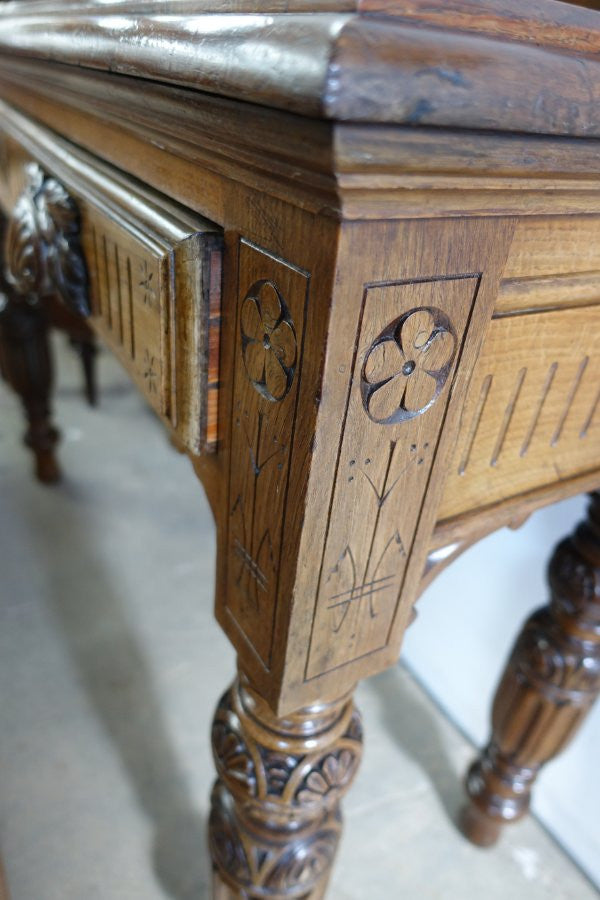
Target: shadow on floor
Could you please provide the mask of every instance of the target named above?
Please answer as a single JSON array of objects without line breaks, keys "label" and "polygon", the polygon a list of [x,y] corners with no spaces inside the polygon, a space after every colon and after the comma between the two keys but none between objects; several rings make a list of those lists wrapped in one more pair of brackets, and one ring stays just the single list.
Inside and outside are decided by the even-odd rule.
[{"label": "shadow on floor", "polygon": [[458,773],[449,758],[435,718],[428,710],[420,691],[402,670],[390,669],[368,680],[364,686],[379,704],[381,713],[380,720],[381,724],[401,750],[409,756],[425,773],[436,792],[449,819],[456,825],[460,811],[465,801],[462,783],[462,773]]},{"label": "shadow on floor", "polygon": [[[167,732],[149,668],[142,649],[126,615],[126,607],[94,549],[89,520],[91,501],[79,495],[76,487],[67,481],[51,489],[38,487],[14,504],[35,545],[33,551],[43,573],[54,616],[63,635],[69,654],[92,708],[99,717],[117,752],[142,808],[154,826],[153,864],[156,875],[168,896],[176,900],[193,900],[208,895],[210,872],[206,843],[206,825],[203,817],[190,806],[186,781],[181,771]],[[38,501],[38,489],[61,492],[61,520],[56,520],[56,505]]]}]

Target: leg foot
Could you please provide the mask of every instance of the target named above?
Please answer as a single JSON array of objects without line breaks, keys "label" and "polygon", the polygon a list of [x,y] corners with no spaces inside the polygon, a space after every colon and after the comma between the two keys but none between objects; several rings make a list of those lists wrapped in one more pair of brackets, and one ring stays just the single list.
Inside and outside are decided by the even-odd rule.
[{"label": "leg foot", "polygon": [[501,826],[498,822],[491,819],[481,812],[473,805],[469,805],[464,807],[460,814],[459,825],[465,836],[474,844],[481,847],[488,847],[496,843],[501,831]]},{"label": "leg foot", "polygon": [[22,401],[28,424],[23,442],[32,450],[35,460],[35,474],[38,480],[44,483],[55,483],[60,477],[60,471],[53,451],[58,440],[58,432],[50,422],[50,396],[52,384],[52,366],[46,321],[42,311],[23,302],[13,303],[9,299],[0,318],[0,351],[2,359],[2,372]]},{"label": "leg foot", "polygon": [[572,737],[600,692],[600,492],[591,495],[588,519],[579,525],[572,537],[559,544],[549,565],[550,605],[534,613],[526,623],[510,657],[494,701],[490,743],[468,773],[466,785],[470,803],[461,820],[462,831],[474,843],[486,846],[494,842],[503,824],[518,820],[528,811],[532,787],[540,768],[559,753]]},{"label": "leg foot", "polygon": [[213,725],[212,740],[218,778],[213,790],[209,834],[210,846],[215,872],[215,899],[246,898],[253,900],[319,900],[324,896],[341,831],[340,799],[349,787],[360,762],[362,737],[359,717],[350,698],[313,706],[281,719],[277,718],[242,676],[224,696],[218,706]]}]

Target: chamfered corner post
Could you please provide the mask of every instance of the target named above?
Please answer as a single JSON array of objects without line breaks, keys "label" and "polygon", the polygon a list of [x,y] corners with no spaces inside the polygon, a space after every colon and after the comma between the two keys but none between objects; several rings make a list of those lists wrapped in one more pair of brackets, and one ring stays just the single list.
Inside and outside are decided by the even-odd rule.
[{"label": "chamfered corner post", "polygon": [[236,278],[226,275],[224,294],[230,313],[222,339],[224,377],[231,384],[224,426],[224,495],[218,517],[218,564],[216,616],[237,651],[240,676],[218,705],[212,732],[217,778],[211,801],[210,840],[217,899],[319,900],[324,895],[341,829],[340,803],[359,765],[361,742],[360,721],[351,699],[356,682],[395,663],[418,591],[468,381],[488,321],[511,234],[511,223],[454,220],[338,223],[296,209],[278,213],[277,251],[269,247],[268,214],[250,223],[253,237],[229,236],[230,255],[237,260]]},{"label": "chamfered corner post", "polygon": [[600,692],[600,493],[592,493],[587,518],[579,524],[572,536],[559,543],[549,563],[550,603],[530,615],[517,639],[496,693],[492,714],[492,733],[490,742],[469,770],[466,781],[469,804],[463,811],[461,824],[465,834],[474,843],[485,846],[496,842],[503,825],[519,819],[528,812],[533,785],[541,767],[560,753],[579,728]]}]

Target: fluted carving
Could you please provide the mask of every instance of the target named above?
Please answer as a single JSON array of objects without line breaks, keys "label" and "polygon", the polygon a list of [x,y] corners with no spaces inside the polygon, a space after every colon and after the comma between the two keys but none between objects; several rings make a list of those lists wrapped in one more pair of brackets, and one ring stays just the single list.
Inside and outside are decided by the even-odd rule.
[{"label": "fluted carving", "polygon": [[362,738],[360,718],[349,696],[334,703],[311,707],[278,720],[242,676],[219,702],[213,723],[212,742],[218,779],[213,790],[210,823],[210,845],[213,862],[220,878],[242,897],[300,900],[322,896],[336,851],[341,829],[340,800],[351,784],[361,758]]},{"label": "fluted carving", "polygon": [[464,830],[475,843],[491,844],[498,835],[501,824],[518,819],[528,811],[533,783],[541,767],[560,752],[572,737],[600,692],[600,493],[593,493],[587,520],[579,524],[573,536],[559,543],[549,565],[550,603],[528,619],[512,652],[494,702],[491,741],[467,774],[467,791],[471,802],[463,818]]}]

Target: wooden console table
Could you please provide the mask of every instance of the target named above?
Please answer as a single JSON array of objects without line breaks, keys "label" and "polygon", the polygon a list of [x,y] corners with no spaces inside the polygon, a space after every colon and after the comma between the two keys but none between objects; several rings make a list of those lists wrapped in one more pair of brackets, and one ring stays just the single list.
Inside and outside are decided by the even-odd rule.
[{"label": "wooden console table", "polygon": [[[216,898],[323,898],[340,833],[340,802],[360,763],[361,723],[351,698],[356,681],[395,663],[419,593],[442,568],[479,537],[559,498],[600,487],[600,12],[552,0],[451,0],[437,5],[421,0],[127,0],[70,3],[24,0],[0,8],[0,203],[4,216],[1,331],[1,370],[23,399],[38,478],[49,483],[59,477],[50,407],[49,310],[60,303],[87,322],[123,364],[190,460],[211,501],[218,537],[216,617],[238,651],[239,676],[217,705],[212,736],[217,775],[209,824]],[[600,690],[600,496],[592,493],[589,517],[555,552],[550,565],[550,605],[529,618],[516,644],[497,694],[491,741],[468,774],[464,830],[475,843],[491,843],[502,825],[525,814],[536,773],[570,738]]]}]

